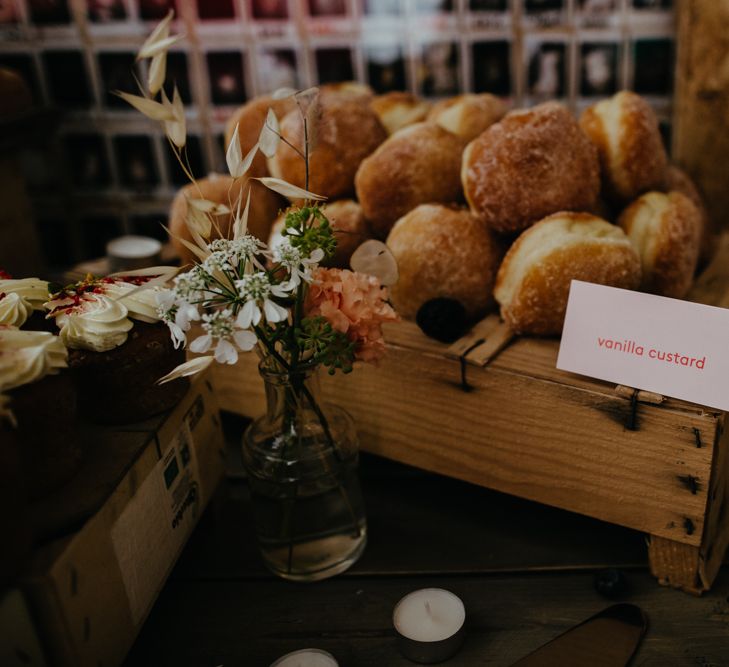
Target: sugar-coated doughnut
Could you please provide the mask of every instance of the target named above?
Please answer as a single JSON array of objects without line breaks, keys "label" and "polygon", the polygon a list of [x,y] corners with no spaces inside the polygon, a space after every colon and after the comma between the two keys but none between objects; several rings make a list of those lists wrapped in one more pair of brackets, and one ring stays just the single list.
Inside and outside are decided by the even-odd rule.
[{"label": "sugar-coated doughnut", "polygon": [[[273,109],[279,120],[294,108],[295,104],[292,98],[276,100],[269,96],[261,96],[255,98],[237,109],[227,121],[225,129],[225,149],[227,150],[237,125],[239,142],[242,156],[246,156],[250,150],[258,141],[261,130],[265,122],[269,108]],[[266,162],[266,157],[258,151],[247,174],[252,177],[259,177],[268,175],[268,168]]]},{"label": "sugar-coated doughnut", "polygon": [[[323,206],[323,211],[329,220],[331,224],[337,244],[333,257],[322,260],[322,265],[339,268],[349,268],[349,264],[352,254],[363,241],[371,238],[371,234],[359,204],[353,200],[338,200]],[[279,240],[284,226],[285,212],[283,212],[273,224],[269,238],[269,246],[273,247]]]},{"label": "sugar-coated doughnut", "polygon": [[478,136],[489,127],[502,118],[507,112],[506,104],[499,98],[486,92],[482,94],[465,94],[443,100],[435,104],[428,115],[427,119],[438,124],[445,129],[458,135],[469,142]]},{"label": "sugar-coated doughnut", "polygon": [[370,102],[370,106],[377,115],[390,135],[404,127],[425,120],[431,105],[408,92],[395,91],[377,96]]},{"label": "sugar-coated doughnut", "polygon": [[522,233],[507,253],[498,273],[494,295],[501,308],[501,316],[516,333],[540,335],[558,335],[562,329],[572,279],[628,289],[637,289],[641,279],[641,266],[638,254],[627,237],[620,228],[590,214],[570,212],[560,212],[549,216]]},{"label": "sugar-coated doughnut", "polygon": [[342,82],[324,84],[319,87],[319,99],[321,100],[330,97],[343,97],[357,100],[366,104],[373,98],[374,93],[371,87],[360,82],[354,81],[346,81]]},{"label": "sugar-coated doughnut", "polygon": [[666,176],[667,158],[659,130],[657,118],[649,104],[641,97],[631,91],[621,91],[612,97],[601,101],[586,109],[581,116],[579,124],[598,149],[605,195],[617,203],[626,203],[646,191],[660,188]]},{"label": "sugar-coated doughnut", "polygon": [[[374,112],[355,97],[331,95],[319,99],[316,126],[312,128],[313,147],[309,157],[310,172],[309,191],[333,199],[350,196],[354,191],[354,177],[363,159],[374,151],[387,137],[387,133]],[[282,142],[274,156],[268,162],[271,174],[302,188],[306,185],[304,160],[289,146]],[[280,124],[281,135],[290,143],[303,152],[304,148],[304,122],[297,108],[285,116]]]},{"label": "sugar-coated doughnut", "polygon": [[569,111],[559,103],[549,102],[530,109],[510,112],[499,122],[492,125],[468,145],[463,156],[461,177],[466,198],[473,213],[495,231],[502,233],[517,233],[549,214],[563,210],[591,210],[596,203],[600,189],[599,168],[596,149],[582,132]]},{"label": "sugar-coated doughnut", "polygon": [[385,238],[396,221],[421,203],[452,203],[462,199],[459,171],[462,153],[465,143],[461,138],[433,123],[417,123],[402,129],[391,136],[371,155],[362,162],[355,179],[357,197],[375,235],[380,238]]},{"label": "sugar-coated doughnut", "polygon": [[396,222],[387,239],[387,244],[397,261],[399,273],[398,282],[391,287],[391,297],[397,310],[404,317],[413,318],[425,302],[441,297],[454,299],[461,303],[471,318],[483,315],[493,303],[493,288],[495,276],[503,253],[501,245],[491,232],[466,209],[434,204],[423,204],[408,213]]},{"label": "sugar-coated doughnut", "polygon": [[682,299],[690,289],[697,264],[701,239],[702,223],[700,211],[688,197],[680,192],[675,191],[670,193],[650,192],[643,195],[626,208],[619,218],[619,224],[634,245],[640,256],[642,265],[642,276],[641,289],[660,295]]},{"label": "sugar-coated doughnut", "polygon": [[717,248],[716,233],[714,229],[703,199],[696,185],[687,173],[674,165],[669,165],[662,190],[663,192],[677,191],[687,196],[696,206],[701,216],[702,224],[701,239],[697,269],[700,270],[707,266],[715,254]]},{"label": "sugar-coated doughnut", "polygon": [[[267,240],[271,225],[283,203],[283,199],[256,181],[244,179],[232,179],[229,175],[211,174],[206,178],[198,179],[195,184],[190,183],[177,192],[171,205],[168,224],[171,234],[171,242],[179,254],[183,264],[191,263],[197,259],[175,236],[191,241],[192,237],[185,221],[188,209],[187,199],[205,199],[234,208],[241,190],[243,194],[241,211],[245,205],[249,182],[252,188],[248,222],[248,232],[263,241]],[[231,238],[234,214],[217,216],[215,220],[224,238]],[[221,237],[213,227],[210,240]]]}]

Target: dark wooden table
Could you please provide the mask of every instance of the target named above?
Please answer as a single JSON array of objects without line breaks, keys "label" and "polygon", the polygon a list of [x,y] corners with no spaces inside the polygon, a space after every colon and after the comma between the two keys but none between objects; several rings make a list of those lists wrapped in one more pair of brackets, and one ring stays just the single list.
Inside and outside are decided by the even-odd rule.
[{"label": "dark wooden table", "polygon": [[[369,543],[363,558],[345,575],[314,584],[294,584],[276,579],[265,571],[255,551],[246,482],[239,477],[235,451],[231,451],[231,475],[198,526],[124,665],[131,667],[267,667],[276,657],[298,648],[315,647],[330,651],[343,667],[395,667],[413,664],[398,655],[391,623],[392,608],[405,593],[422,587],[442,587],[459,594],[467,608],[467,639],[460,653],[445,664],[457,666],[506,666],[575,624],[613,603],[594,590],[594,571],[609,566],[623,569],[631,590],[617,599],[640,605],[650,618],[650,628],[633,665],[649,667],[695,666],[729,667],[729,570],[725,567],[711,592],[700,598],[659,586],[648,572],[643,534],[363,455],[361,477],[368,511]],[[240,425],[228,419],[230,433],[237,433]]]}]

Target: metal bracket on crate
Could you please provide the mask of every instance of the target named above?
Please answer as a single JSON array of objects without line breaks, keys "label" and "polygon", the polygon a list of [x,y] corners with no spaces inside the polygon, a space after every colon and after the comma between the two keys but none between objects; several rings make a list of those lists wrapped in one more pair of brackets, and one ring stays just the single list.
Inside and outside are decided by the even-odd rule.
[{"label": "metal bracket on crate", "polygon": [[665,397],[658,393],[641,390],[618,384],[615,388],[615,393],[619,396],[629,399],[631,403],[631,408],[625,426],[627,430],[635,431],[639,429],[637,417],[638,403],[647,403],[657,405],[665,402]]},{"label": "metal bracket on crate", "polygon": [[484,367],[490,363],[513,339],[515,335],[503,321],[495,313],[480,321],[465,335],[452,344],[446,351],[446,356],[460,360],[461,386],[465,392],[474,389],[467,381],[467,365],[471,364]]}]

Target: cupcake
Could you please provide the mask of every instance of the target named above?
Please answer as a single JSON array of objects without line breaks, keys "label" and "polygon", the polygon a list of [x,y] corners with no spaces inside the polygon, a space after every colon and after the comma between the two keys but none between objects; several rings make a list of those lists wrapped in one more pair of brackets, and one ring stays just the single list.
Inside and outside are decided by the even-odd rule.
[{"label": "cupcake", "polygon": [[44,331],[21,330],[16,327],[0,326],[0,392],[7,397],[2,410],[6,416],[4,429],[12,428],[17,441],[21,443],[22,465],[30,498],[41,497],[69,480],[77,469],[81,459],[81,449],[76,431],[76,394],[74,384],[69,374],[59,372],[67,367],[67,351],[59,337]]},{"label": "cupcake", "polygon": [[12,279],[9,274],[0,269],[0,325],[8,325],[18,327],[24,326],[29,329],[41,330],[48,329],[44,320],[45,311],[44,304],[49,299],[49,288],[47,282],[36,278]]},{"label": "cupcake", "polygon": [[97,279],[90,277],[55,294],[46,306],[59,329],[59,337],[69,349],[69,361],[86,417],[93,421],[106,424],[125,424],[143,420],[172,408],[186,392],[189,381],[180,379],[161,386],[155,382],[184,361],[184,350],[174,348],[166,325],[161,323],[157,310],[155,289],[151,286],[150,277],[113,277]]}]

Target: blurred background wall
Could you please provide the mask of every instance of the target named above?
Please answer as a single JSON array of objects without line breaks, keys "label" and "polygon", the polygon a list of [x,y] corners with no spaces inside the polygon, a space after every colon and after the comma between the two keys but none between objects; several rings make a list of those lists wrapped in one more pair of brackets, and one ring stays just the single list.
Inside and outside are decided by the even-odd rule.
[{"label": "blurred background wall", "polygon": [[28,183],[46,264],[57,269],[104,253],[105,241],[127,232],[165,238],[161,227],[171,196],[185,181],[157,125],[147,120],[109,92],[117,88],[135,93],[134,71],[141,80],[146,72],[134,63],[134,53],[152,27],[172,7],[178,14],[177,26],[188,38],[174,47],[168,61],[168,82],[176,82],[187,106],[190,162],[196,175],[224,169],[223,126],[230,112],[248,99],[283,86],[306,87],[325,82],[356,79],[369,83],[377,92],[402,89],[433,99],[467,91],[496,93],[517,107],[557,98],[577,110],[624,87],[646,95],[660,116],[666,138],[670,136],[675,25],[671,0],[0,0],[0,65],[18,69],[28,81],[37,104],[57,109],[58,130],[48,144],[24,149],[21,161]]}]

